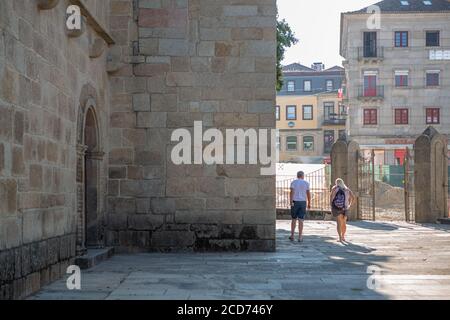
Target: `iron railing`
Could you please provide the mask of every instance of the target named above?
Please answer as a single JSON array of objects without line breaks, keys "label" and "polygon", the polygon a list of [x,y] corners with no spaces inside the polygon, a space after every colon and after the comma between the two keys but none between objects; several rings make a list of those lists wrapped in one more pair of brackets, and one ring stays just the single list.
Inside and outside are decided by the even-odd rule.
[{"label": "iron railing", "polygon": [[383,84],[378,86],[371,87],[359,86],[358,89],[358,98],[364,98],[362,99],[373,98],[384,98],[384,88]]},{"label": "iron railing", "polygon": [[[323,168],[305,175],[305,180],[310,183],[311,201],[311,210],[318,211],[330,211],[329,204],[331,173],[331,169],[328,165]],[[290,200],[290,187],[295,178],[277,181],[276,188],[276,207],[279,209],[290,209],[291,205]]]},{"label": "iron railing", "polygon": [[375,154],[374,150],[369,150],[360,154],[358,170],[358,218],[364,220],[377,220],[400,221],[415,222],[415,201],[414,178],[414,169],[413,150],[405,149],[405,155],[401,164],[393,165],[379,164],[379,159],[375,160]]},{"label": "iron railing", "polygon": [[449,158],[448,174],[448,180],[447,184],[448,194],[448,198],[447,203],[448,201],[449,215],[449,219],[450,217],[450,160]]},{"label": "iron railing", "polygon": [[378,46],[362,46],[364,47],[359,47],[357,48],[358,58],[359,60],[374,59],[384,59],[384,47]]},{"label": "iron railing", "polygon": [[345,125],[347,120],[347,115],[345,114],[330,114],[329,117],[324,119],[323,124],[324,126],[335,125]]}]

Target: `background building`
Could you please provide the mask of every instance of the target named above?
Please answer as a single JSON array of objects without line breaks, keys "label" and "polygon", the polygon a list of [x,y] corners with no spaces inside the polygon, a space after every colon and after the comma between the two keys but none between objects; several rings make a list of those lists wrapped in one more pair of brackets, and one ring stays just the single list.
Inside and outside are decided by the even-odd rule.
[{"label": "background building", "polygon": [[283,67],[283,73],[284,83],[283,87],[277,95],[276,115],[279,134],[280,162],[309,163],[323,163],[328,161],[332,146],[339,135],[345,134],[346,111],[339,93],[343,83],[344,75],[344,69],[338,66],[328,69],[321,63],[316,63],[310,68],[297,63]]},{"label": "background building", "polygon": [[368,29],[368,19],[372,16],[367,13],[367,8],[342,14],[341,23],[341,55],[345,57],[346,79],[348,87],[346,99],[349,109],[349,119],[347,126],[349,136],[363,146],[378,149],[378,161],[398,163],[402,161],[405,147],[411,145],[416,137],[431,125],[444,134],[450,134],[450,23],[450,2],[445,0],[410,0],[406,1],[386,0],[377,4],[381,10],[381,29]]}]

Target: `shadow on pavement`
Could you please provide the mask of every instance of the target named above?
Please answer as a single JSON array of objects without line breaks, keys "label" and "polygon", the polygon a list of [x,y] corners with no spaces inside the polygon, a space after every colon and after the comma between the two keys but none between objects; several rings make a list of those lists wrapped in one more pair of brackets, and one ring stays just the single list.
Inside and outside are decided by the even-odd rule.
[{"label": "shadow on pavement", "polygon": [[[361,254],[367,254],[377,250],[376,249],[365,246],[358,245],[350,242],[341,243],[335,238],[327,236],[313,235],[308,235],[308,234],[304,236],[304,241],[299,244],[297,240],[293,241],[293,242],[289,240],[290,232],[286,230],[282,229],[277,229],[277,241],[278,245],[285,244],[291,245],[296,244],[310,246],[317,245],[317,250],[320,250],[320,244],[327,246],[327,247],[336,245],[335,246],[340,249],[335,252],[344,251],[348,253]],[[384,258],[380,261],[387,261]],[[377,258],[381,258],[378,255]]]},{"label": "shadow on pavement", "polygon": [[366,221],[349,221],[348,224],[349,225],[360,228],[372,230],[383,231],[391,231],[398,230],[399,228],[400,227],[392,224],[380,222]]},{"label": "shadow on pavement", "polygon": [[450,233],[450,225],[438,224],[416,224],[422,227],[428,228],[436,230],[441,231],[448,233]]},{"label": "shadow on pavement", "polygon": [[[307,286],[311,286],[315,289],[302,294],[305,299],[321,299],[380,300],[389,299],[389,296],[368,288],[367,284],[370,276],[369,267],[377,267],[383,270],[383,266],[391,257],[386,255],[376,254],[377,249],[358,243],[340,243],[332,236],[321,234],[311,234],[317,230],[307,230],[302,243],[296,241],[292,242],[288,239],[290,235],[290,231],[283,229],[277,229],[277,253],[292,256],[292,263],[297,265],[302,274],[298,277],[300,289],[302,281],[306,281]],[[307,279],[303,279],[303,275],[307,275]]]}]

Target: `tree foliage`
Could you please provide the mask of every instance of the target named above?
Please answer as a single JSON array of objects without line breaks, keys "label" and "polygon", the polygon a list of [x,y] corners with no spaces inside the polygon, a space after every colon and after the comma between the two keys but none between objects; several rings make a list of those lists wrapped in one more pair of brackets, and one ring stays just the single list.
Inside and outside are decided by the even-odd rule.
[{"label": "tree foliage", "polygon": [[298,40],[295,36],[291,28],[285,19],[281,20],[277,19],[277,82],[276,87],[277,91],[280,91],[283,85],[282,67],[281,63],[284,59],[286,49],[296,44]]}]

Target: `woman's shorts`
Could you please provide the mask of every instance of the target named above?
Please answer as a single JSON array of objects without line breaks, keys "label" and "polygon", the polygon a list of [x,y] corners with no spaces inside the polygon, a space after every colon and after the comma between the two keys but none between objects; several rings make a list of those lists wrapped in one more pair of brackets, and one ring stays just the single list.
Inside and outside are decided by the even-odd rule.
[{"label": "woman's shorts", "polygon": [[343,210],[335,208],[332,208],[332,213],[333,217],[337,218],[340,214],[341,215],[347,216],[347,210]]}]

